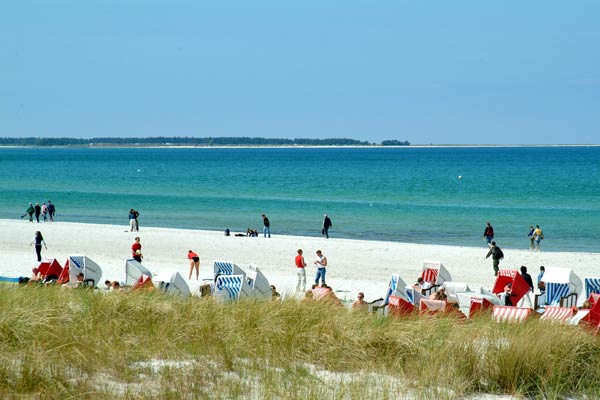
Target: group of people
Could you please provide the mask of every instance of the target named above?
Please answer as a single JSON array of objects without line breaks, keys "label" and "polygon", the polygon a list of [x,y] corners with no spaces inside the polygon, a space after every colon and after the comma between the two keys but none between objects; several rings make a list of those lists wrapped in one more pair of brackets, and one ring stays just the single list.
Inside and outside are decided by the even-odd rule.
[{"label": "group of people", "polygon": [[[302,249],[298,249],[297,254],[294,261],[297,272],[297,283],[296,290],[299,292],[304,292],[306,287],[306,270],[307,264],[304,258]],[[321,250],[317,250],[316,255],[317,259],[313,262],[317,269],[314,284],[317,285],[326,286],[326,277],[327,257],[323,254]]]},{"label": "group of people", "polygon": [[37,202],[34,207],[33,202],[29,202],[28,208],[26,209],[25,213],[21,215],[21,219],[28,215],[29,217],[29,221],[32,222],[35,215],[36,222],[39,223],[40,221],[40,215],[45,223],[48,219],[53,223],[56,211],[55,205],[49,199],[48,202],[44,202],[41,206]]},{"label": "group of people", "polygon": [[129,212],[129,217],[128,215],[129,221],[130,232],[136,231],[137,233],[139,230],[139,213],[136,209],[131,208]]}]

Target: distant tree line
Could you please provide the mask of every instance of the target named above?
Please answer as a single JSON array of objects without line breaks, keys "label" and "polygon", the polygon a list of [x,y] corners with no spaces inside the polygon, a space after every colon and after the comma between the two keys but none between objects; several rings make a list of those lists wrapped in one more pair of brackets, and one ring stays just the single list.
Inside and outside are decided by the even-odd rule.
[{"label": "distant tree line", "polygon": [[[143,146],[160,146],[179,145],[202,146],[240,146],[244,145],[255,146],[283,145],[288,146],[298,145],[321,146],[369,146],[378,144],[358,140],[343,138],[312,139],[308,138],[285,139],[281,138],[241,137],[208,137],[204,138],[192,137],[159,137],[131,138],[116,137],[84,138],[38,138],[34,137],[18,138],[0,137],[0,146],[92,146],[96,145]],[[407,146],[411,144],[407,141],[386,140],[381,142],[381,146]]]}]

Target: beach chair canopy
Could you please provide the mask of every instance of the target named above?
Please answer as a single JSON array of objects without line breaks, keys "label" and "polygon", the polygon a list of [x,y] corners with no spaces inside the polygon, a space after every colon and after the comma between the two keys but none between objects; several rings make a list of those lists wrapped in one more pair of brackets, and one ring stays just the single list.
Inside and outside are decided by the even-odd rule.
[{"label": "beach chair canopy", "polygon": [[459,292],[457,295],[457,300],[459,305],[459,309],[467,318],[471,318],[475,313],[490,309],[492,309],[493,305],[500,305],[500,301],[498,297],[488,292],[490,294],[484,294],[476,292]]},{"label": "beach chair canopy", "polygon": [[510,299],[512,304],[516,306],[517,304],[530,289],[529,285],[519,273],[518,271],[514,270],[499,270],[492,292],[495,294],[499,294],[504,292],[504,288],[508,283],[512,283],[512,295]]},{"label": "beach chair canopy", "polygon": [[525,321],[529,317],[532,312],[532,308],[528,308],[508,306],[504,306],[495,305],[493,308],[493,319],[498,322],[515,322],[520,323]]},{"label": "beach chair canopy", "polygon": [[125,270],[126,276],[125,283],[127,286],[131,286],[135,284],[143,274],[152,278],[152,274],[149,269],[148,269],[135,259],[126,260]]},{"label": "beach chair canopy", "polygon": [[441,285],[447,281],[452,281],[451,275],[440,261],[424,261],[423,263],[421,276],[423,280],[432,284],[433,285]]},{"label": "beach chair canopy", "polygon": [[592,293],[600,294],[600,278],[588,277],[587,276],[584,280],[585,284],[585,289],[586,293],[585,294],[586,298],[589,298]]},{"label": "beach chair canopy", "polygon": [[157,274],[154,278],[154,282],[155,286],[166,293],[170,295],[177,295],[185,298],[191,296],[191,293],[189,287],[183,277],[176,271],[171,270],[167,270]]},{"label": "beach chair canopy", "polygon": [[214,278],[220,275],[245,275],[245,272],[235,264],[229,261],[220,261],[216,260],[213,265],[214,269]]},{"label": "beach chair canopy", "polygon": [[546,290],[546,304],[553,306],[559,305],[561,298],[574,294],[578,297],[582,294],[582,283],[579,277],[570,269],[566,268],[546,267],[542,280],[545,282]]},{"label": "beach chair canopy", "polygon": [[470,292],[470,289],[466,283],[447,281],[443,283],[442,287],[445,288],[445,292],[447,296],[447,301],[456,303],[458,301],[457,297],[457,293],[462,292]]},{"label": "beach chair canopy", "polygon": [[54,259],[46,259],[40,263],[37,268],[39,272],[43,277],[45,279],[51,276],[56,276],[55,280],[59,278],[62,272],[63,268],[57,260],[53,258]]},{"label": "beach chair canopy", "polygon": [[250,264],[246,276],[249,285],[252,291],[252,296],[267,297],[271,297],[272,295],[269,282],[268,280],[258,267],[253,264]]},{"label": "beach chair canopy", "polygon": [[69,278],[71,282],[77,282],[77,276],[80,272],[84,274],[84,280],[93,280],[94,284],[95,285],[99,283],[101,279],[102,275],[102,271],[99,265],[92,260],[86,256],[82,255],[72,255],[68,257],[69,274]]},{"label": "beach chair canopy", "polygon": [[389,297],[393,295],[394,296],[400,297],[409,302],[408,296],[406,292],[406,284],[398,274],[392,274],[390,280],[384,299],[383,306],[387,305],[389,301]]}]

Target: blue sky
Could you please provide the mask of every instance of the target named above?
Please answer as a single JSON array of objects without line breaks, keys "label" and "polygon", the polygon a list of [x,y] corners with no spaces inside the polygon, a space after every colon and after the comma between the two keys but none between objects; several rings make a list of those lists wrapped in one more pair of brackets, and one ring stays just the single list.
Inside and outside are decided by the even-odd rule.
[{"label": "blue sky", "polygon": [[408,140],[412,143],[600,143],[600,1],[362,1],[230,0],[200,1],[111,0],[33,1],[4,1],[0,15],[0,136],[85,137],[112,136],[245,136],[307,138],[345,137],[378,142],[387,139]]}]

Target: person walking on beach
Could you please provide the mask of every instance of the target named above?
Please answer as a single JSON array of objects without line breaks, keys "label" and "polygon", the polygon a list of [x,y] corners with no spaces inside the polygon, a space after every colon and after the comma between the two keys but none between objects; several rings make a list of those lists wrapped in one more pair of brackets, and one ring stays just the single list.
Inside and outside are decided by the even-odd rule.
[{"label": "person walking on beach", "polygon": [[41,262],[42,258],[41,256],[42,244],[47,251],[47,246],[45,241],[40,231],[36,231],[34,237],[35,238],[31,241],[30,246],[34,244],[35,244],[35,249],[38,263],[39,262]]},{"label": "person walking on beach", "polygon": [[326,238],[329,238],[328,232],[331,227],[332,227],[332,222],[328,215],[326,214],[324,214],[324,218],[322,228],[322,234],[326,236]]},{"label": "person walking on beach", "polygon": [[53,222],[54,220],[56,210],[55,205],[50,201],[52,200],[48,200],[48,206],[47,204],[50,222]]},{"label": "person walking on beach", "polygon": [[32,222],[33,222],[33,215],[35,211],[35,210],[32,203],[30,201],[29,206],[26,211],[21,217],[22,218],[23,218],[27,215],[29,215],[29,221]]},{"label": "person walking on beach", "polygon": [[45,202],[44,202],[41,207],[41,211],[44,223],[45,222],[47,221],[48,208]]},{"label": "person walking on beach", "polygon": [[195,270],[196,272],[196,280],[199,280],[199,273],[200,263],[198,254],[194,252],[190,250],[189,249],[187,257],[190,261],[190,265],[189,276],[188,280],[191,280],[193,271]]},{"label": "person walking on beach", "polygon": [[501,259],[503,259],[504,255],[502,251],[499,246],[497,246],[495,241],[491,241],[491,246],[485,258],[487,258],[486,259],[490,257],[491,254],[493,262],[494,275],[497,276],[499,269],[499,264]]},{"label": "person walking on beach", "polygon": [[533,233],[533,239],[535,247],[535,251],[540,251],[540,241],[544,239],[543,231],[540,229],[539,225],[536,225],[536,228]]},{"label": "person walking on beach", "polygon": [[315,284],[317,285],[319,284],[319,280],[321,280],[321,286],[326,286],[325,275],[326,275],[327,257],[323,255],[321,250],[316,250],[317,260],[313,263],[316,265],[317,269],[315,280]]},{"label": "person walking on beach", "polygon": [[530,230],[527,236],[528,239],[529,237],[530,245],[530,251],[533,251],[534,249],[534,240],[533,235],[535,230],[533,226],[530,226],[529,228]]},{"label": "person walking on beach", "polygon": [[493,227],[492,227],[490,222],[487,222],[486,227],[483,234],[483,237],[486,241],[488,245],[489,246],[492,241],[494,237],[494,232]]},{"label": "person walking on beach", "polygon": [[265,214],[262,214],[263,224],[264,225],[263,229],[263,233],[264,237],[268,237],[269,238],[271,237],[270,230],[270,222],[268,218],[267,218]]},{"label": "person walking on beach", "polygon": [[140,237],[135,237],[134,242],[131,247],[132,251],[132,258],[141,263],[143,258],[142,251],[142,246],[140,242]]},{"label": "person walking on beach", "polygon": [[129,217],[128,215],[129,220],[129,224],[130,230],[132,233],[135,229],[135,220],[136,218],[135,211],[132,207],[129,212]]},{"label": "person walking on beach", "polygon": [[304,259],[302,249],[297,249],[297,255],[295,258],[295,265],[297,269],[297,285],[296,290],[299,292],[304,292],[306,287],[306,273],[305,269],[307,265]]},{"label": "person walking on beach", "polygon": [[41,206],[37,202],[34,208],[35,212],[35,215],[37,223],[39,223],[39,218],[41,214]]}]

